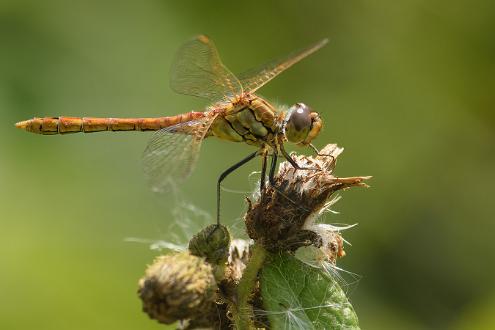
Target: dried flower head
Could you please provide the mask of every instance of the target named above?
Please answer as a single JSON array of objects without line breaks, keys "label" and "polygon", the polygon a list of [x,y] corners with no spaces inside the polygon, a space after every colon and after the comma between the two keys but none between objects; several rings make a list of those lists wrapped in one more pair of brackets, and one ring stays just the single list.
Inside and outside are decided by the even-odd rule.
[{"label": "dried flower head", "polygon": [[313,157],[301,155],[293,157],[300,167],[305,168],[297,170],[287,162],[281,163],[274,185],[267,186],[258,200],[253,203],[248,199],[249,208],[245,218],[248,233],[250,237],[270,251],[294,251],[301,246],[314,245],[318,247],[325,245],[327,249],[334,250],[334,256],[343,255],[342,244],[338,244],[339,240],[325,232],[324,228],[315,227],[314,222],[318,215],[327,208],[333,194],[340,190],[355,186],[367,186],[363,181],[371,177],[356,177],[340,178],[333,175],[337,157],[342,153],[343,149],[334,144],[330,144],[321,150],[319,155]]}]

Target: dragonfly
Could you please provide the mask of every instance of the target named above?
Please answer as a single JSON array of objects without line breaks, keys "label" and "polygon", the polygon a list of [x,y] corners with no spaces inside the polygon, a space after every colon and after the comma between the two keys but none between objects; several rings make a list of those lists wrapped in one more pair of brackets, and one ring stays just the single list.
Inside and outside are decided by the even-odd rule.
[{"label": "dragonfly", "polygon": [[220,139],[233,142],[242,142],[255,147],[256,150],[221,173],[217,181],[217,225],[220,225],[220,199],[221,183],[229,174],[256,157],[260,156],[262,160],[260,186],[260,192],[265,191],[268,157],[272,157],[267,180],[273,185],[278,156],[282,156],[297,170],[305,169],[297,164],[283,146],[287,142],[302,146],[308,146],[318,153],[318,149],[312,143],[319,133],[323,125],[320,115],[304,103],[297,103],[289,107],[274,105],[255,93],[262,87],[278,75],[296,63],[323,47],[329,40],[323,39],[302,49],[236,76],[222,62],[216,47],[212,40],[203,34],[183,43],[177,52],[170,71],[170,86],[175,92],[207,99],[211,103],[202,111],[193,111],[172,116],[149,118],[107,118],[85,117],[37,117],[16,123],[16,127],[29,132],[46,135],[63,134],[81,132],[87,133],[107,131],[117,132],[128,131],[155,131],[145,149],[143,156],[144,170],[153,190],[157,192],[168,192],[177,188],[192,172],[197,162],[203,139],[213,136]]}]

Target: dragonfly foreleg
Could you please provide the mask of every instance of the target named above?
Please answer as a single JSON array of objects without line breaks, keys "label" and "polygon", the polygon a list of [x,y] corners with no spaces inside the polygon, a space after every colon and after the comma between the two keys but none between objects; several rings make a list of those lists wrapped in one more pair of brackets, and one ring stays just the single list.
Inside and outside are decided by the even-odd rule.
[{"label": "dragonfly foreleg", "polygon": [[335,160],[335,157],[333,155],[329,154],[321,154],[317,148],[312,144],[310,143],[309,145],[316,154],[318,156],[323,156],[330,157],[332,158],[332,162],[336,161]]},{"label": "dragonfly foreleg", "polygon": [[279,147],[282,154],[291,165],[297,170],[318,170],[318,168],[302,167],[290,156],[284,148],[283,144],[280,144]]},{"label": "dragonfly foreleg", "polygon": [[316,155],[320,155],[320,153],[318,149],[311,143],[309,145],[316,154]]},{"label": "dragonfly foreleg", "polygon": [[217,183],[217,225],[220,225],[220,194],[221,182],[231,173],[257,156],[259,152],[257,151],[244,158],[239,162],[233,165],[223,172],[219,177]]}]

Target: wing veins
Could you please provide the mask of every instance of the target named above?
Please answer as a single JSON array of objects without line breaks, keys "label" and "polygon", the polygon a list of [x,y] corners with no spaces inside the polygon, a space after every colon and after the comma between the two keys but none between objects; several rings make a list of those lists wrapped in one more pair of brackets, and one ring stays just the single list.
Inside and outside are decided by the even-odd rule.
[{"label": "wing veins", "polygon": [[328,43],[328,39],[323,39],[298,51],[296,51],[284,57],[273,60],[260,66],[246,71],[237,76],[246,92],[255,92],[278,75],[298,62],[320,49]]}]

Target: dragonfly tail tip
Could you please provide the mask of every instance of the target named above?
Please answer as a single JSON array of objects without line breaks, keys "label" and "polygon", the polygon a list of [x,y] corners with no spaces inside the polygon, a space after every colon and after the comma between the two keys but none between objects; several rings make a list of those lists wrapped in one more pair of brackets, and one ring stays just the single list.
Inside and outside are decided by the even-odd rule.
[{"label": "dragonfly tail tip", "polygon": [[29,124],[29,120],[24,120],[26,121],[21,121],[16,123],[15,126],[16,127],[23,130],[27,130],[26,129]]}]

